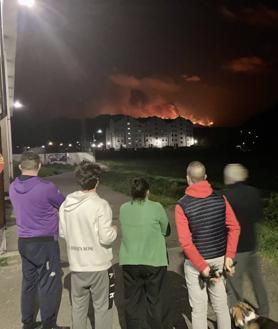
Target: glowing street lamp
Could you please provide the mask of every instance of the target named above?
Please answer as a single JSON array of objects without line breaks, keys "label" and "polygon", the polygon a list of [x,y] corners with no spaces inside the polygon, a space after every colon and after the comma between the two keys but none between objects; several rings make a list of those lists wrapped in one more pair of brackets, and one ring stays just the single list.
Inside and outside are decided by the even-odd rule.
[{"label": "glowing street lamp", "polygon": [[18,100],[16,100],[13,105],[14,108],[17,109],[22,109],[24,107],[22,103]]},{"label": "glowing street lamp", "polygon": [[101,134],[102,132],[101,128],[100,130],[99,128],[97,131],[98,134]]},{"label": "glowing street lamp", "polygon": [[18,0],[19,5],[31,8],[32,7],[35,5],[35,0]]},{"label": "glowing street lamp", "polygon": [[48,144],[48,146],[53,146],[53,142],[51,141],[49,141]]}]

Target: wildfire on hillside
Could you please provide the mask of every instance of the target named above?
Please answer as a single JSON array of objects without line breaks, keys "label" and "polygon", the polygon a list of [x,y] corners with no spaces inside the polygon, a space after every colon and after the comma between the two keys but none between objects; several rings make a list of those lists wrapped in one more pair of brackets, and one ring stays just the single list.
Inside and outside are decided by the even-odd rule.
[{"label": "wildfire on hillside", "polygon": [[109,96],[105,98],[94,106],[94,112],[98,114],[118,114],[127,115],[138,118],[151,117],[155,116],[165,119],[173,119],[180,117],[191,120],[194,125],[205,126],[212,126],[214,123],[211,118],[202,116],[208,111],[200,111],[201,103],[195,104],[192,98],[193,92],[188,85],[179,84],[172,80],[166,80],[150,78],[145,78],[139,79],[135,77],[123,75],[114,75],[110,77],[108,90]]},{"label": "wildfire on hillside", "polygon": [[[155,117],[153,116],[159,117],[163,119],[174,119],[178,117],[182,117],[191,121],[194,125],[198,126],[209,127],[214,125],[214,123],[211,119],[207,118],[199,118],[190,113],[187,109],[179,107],[175,104],[171,103],[162,103],[158,102],[155,103],[138,106],[138,103],[135,107],[129,104],[107,105],[103,107],[101,113],[104,114],[122,114],[138,118]],[[181,111],[178,109],[181,108]]]}]

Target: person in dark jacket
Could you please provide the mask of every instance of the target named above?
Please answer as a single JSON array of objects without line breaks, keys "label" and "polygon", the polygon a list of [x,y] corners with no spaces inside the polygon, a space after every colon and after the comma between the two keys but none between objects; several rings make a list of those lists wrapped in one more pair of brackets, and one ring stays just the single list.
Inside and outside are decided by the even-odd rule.
[{"label": "person in dark jacket", "polygon": [[[19,167],[21,171],[21,175],[14,180],[10,187],[9,194],[11,202],[15,212],[18,238],[18,248],[22,261],[22,274],[21,311],[22,315],[23,329],[34,329],[38,328],[49,329],[58,328],[56,323],[62,286],[61,285],[60,262],[58,238],[58,210],[64,199],[64,197],[52,182],[39,178],[38,175],[41,165],[40,156],[32,152],[27,152],[22,155]],[[35,304],[37,295],[38,295],[42,324],[35,322],[36,310]]]},{"label": "person in dark jacket", "polygon": [[234,277],[229,277],[227,282],[228,296],[230,307],[243,299],[243,290],[242,285],[243,281],[243,277],[246,273],[251,282],[259,308],[259,314],[263,316],[268,316],[269,310],[268,300],[266,290],[263,282],[258,260],[256,253],[256,248],[257,244],[256,239],[256,225],[262,218],[262,203],[259,191],[255,188],[246,184],[245,182],[248,177],[248,170],[240,164],[228,164],[224,170],[224,181],[228,188],[224,192],[224,194],[231,205],[241,226],[241,233],[238,246],[236,259],[237,261],[237,273]]}]

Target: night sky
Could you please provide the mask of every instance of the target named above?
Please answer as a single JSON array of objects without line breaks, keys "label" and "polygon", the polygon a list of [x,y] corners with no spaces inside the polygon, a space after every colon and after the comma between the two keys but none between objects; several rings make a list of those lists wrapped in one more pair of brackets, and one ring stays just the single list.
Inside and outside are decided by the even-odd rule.
[{"label": "night sky", "polygon": [[195,122],[226,126],[241,124],[257,112],[265,110],[278,103],[277,87],[278,83],[278,1],[233,0],[229,1],[197,0],[147,0],[51,0],[38,2],[32,10],[21,8],[19,13],[18,40],[16,68],[16,98],[26,105],[25,110],[34,121],[56,117],[93,117],[100,114],[115,114],[121,113],[136,116],[150,116],[173,117],[180,115],[188,118]]}]

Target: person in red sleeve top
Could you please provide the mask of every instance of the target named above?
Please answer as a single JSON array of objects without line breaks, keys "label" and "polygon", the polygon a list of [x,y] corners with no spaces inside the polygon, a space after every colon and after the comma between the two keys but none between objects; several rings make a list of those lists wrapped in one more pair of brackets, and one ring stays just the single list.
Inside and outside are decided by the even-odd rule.
[{"label": "person in red sleeve top", "polygon": [[187,169],[187,178],[188,186],[183,197],[178,201],[175,211],[175,217],[178,236],[180,244],[186,257],[184,267],[185,277],[189,295],[189,301],[192,308],[192,329],[207,329],[207,311],[208,293],[213,308],[217,317],[217,326],[221,329],[231,329],[231,322],[227,300],[227,296],[223,276],[214,280],[213,284],[207,285],[206,289],[202,289],[199,282],[199,274],[208,278],[211,266],[217,266],[221,272],[223,267],[232,275],[234,271],[233,262],[236,252],[240,231],[240,226],[230,205],[224,196],[215,193],[207,180],[205,167],[201,162],[195,161],[190,163]]}]

